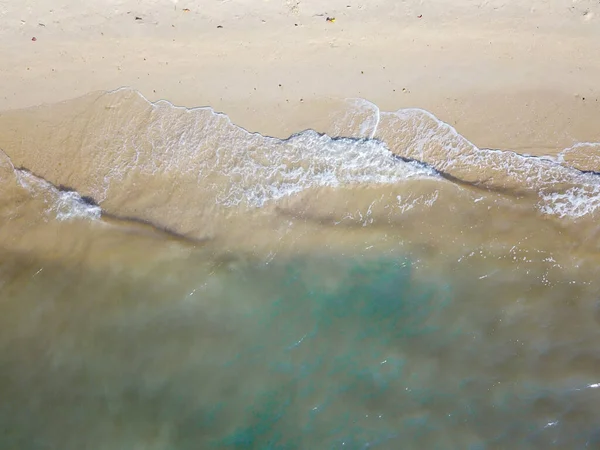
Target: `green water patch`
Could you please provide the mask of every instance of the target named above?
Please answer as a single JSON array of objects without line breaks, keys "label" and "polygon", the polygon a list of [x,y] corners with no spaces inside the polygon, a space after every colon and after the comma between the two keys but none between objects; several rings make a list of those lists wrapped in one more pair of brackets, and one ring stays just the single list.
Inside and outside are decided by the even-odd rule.
[{"label": "green water patch", "polygon": [[[261,306],[247,312],[243,322],[246,336],[245,344],[233,358],[225,363],[221,370],[238,374],[243,394],[235,397],[230,404],[225,400],[214,407],[214,413],[204,423],[205,428],[221,423],[222,436],[214,436],[210,443],[213,448],[247,449],[252,448],[286,449],[305,448],[364,448],[397,440],[400,432],[387,415],[404,409],[389,403],[391,398],[400,399],[410,378],[420,376],[413,370],[405,370],[409,364],[404,349],[423,336],[431,337],[443,332],[436,323],[452,297],[448,284],[414,282],[410,261],[386,258],[374,260],[298,260],[251,269],[244,274],[247,292],[256,291],[255,282],[267,287],[258,289],[269,297],[257,302]],[[404,401],[421,404],[426,395],[419,393],[415,396],[407,395]],[[244,373],[252,374],[253,383],[244,381]],[[435,338],[439,345],[443,345],[445,339]],[[231,417],[237,417],[240,423],[231,423]]]},{"label": "green water patch", "polygon": [[[497,314],[489,305],[502,303],[495,294],[505,299],[528,292],[532,280],[527,276],[515,278],[510,286],[505,284],[506,274],[484,279],[468,274],[469,267],[463,264],[462,285],[456,280],[417,276],[409,259],[384,257],[377,259],[299,259],[254,267],[244,267],[237,278],[238,303],[248,305],[239,323],[242,344],[235,355],[216,369],[224,379],[236,380],[236,391],[210,407],[210,418],[201,420],[207,447],[218,449],[366,449],[429,448],[442,449],[531,448],[554,445],[583,448],[599,438],[584,399],[584,380],[574,381],[569,385],[549,383],[547,379],[530,375],[527,366],[538,357],[533,349],[521,350],[525,338],[519,327],[507,328],[504,335],[485,336],[487,323]],[[177,448],[193,449],[193,440]],[[552,405],[540,412],[542,403]],[[534,337],[537,329],[528,331]]]},{"label": "green water patch", "polygon": [[434,274],[421,264],[417,271],[409,259],[387,256],[378,258],[310,257],[272,260],[268,263],[233,258],[212,264],[204,254],[188,259],[151,262],[142,270],[124,264],[95,272],[83,266],[57,267],[26,261],[18,268],[5,259],[0,269],[0,448],[78,450],[82,448],[171,450],[302,449],[479,449],[592,448],[600,442],[596,364],[597,327],[583,328],[586,309],[580,309],[596,291],[576,285],[569,279],[537,282],[530,272],[458,263],[451,279]]}]

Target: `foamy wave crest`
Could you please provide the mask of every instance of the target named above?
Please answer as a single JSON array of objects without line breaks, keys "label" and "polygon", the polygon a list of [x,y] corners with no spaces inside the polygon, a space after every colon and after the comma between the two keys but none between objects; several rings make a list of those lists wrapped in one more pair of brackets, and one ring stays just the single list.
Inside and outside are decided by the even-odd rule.
[{"label": "foamy wave crest", "polygon": [[596,185],[587,185],[589,186],[573,187],[561,192],[540,193],[541,200],[538,206],[540,210],[544,213],[557,216],[563,218],[567,217],[576,218],[580,218],[594,213],[600,206],[600,186]]},{"label": "foamy wave crest", "polygon": [[423,205],[431,207],[437,200],[439,195],[438,191],[431,192],[433,193],[422,195],[416,195],[411,192],[404,196],[398,195],[396,198],[398,202],[398,207],[401,212],[404,213],[411,210],[420,205]]},{"label": "foamy wave crest", "polygon": [[579,144],[562,152],[558,158],[542,158],[519,154],[514,152],[479,148],[462,136],[451,126],[441,121],[429,112],[419,109],[403,109],[392,113],[382,112],[371,102],[352,100],[350,110],[356,110],[355,116],[347,113],[332,129],[359,136],[370,135],[385,142],[394,153],[402,157],[419,161],[454,179],[487,189],[519,195],[533,195],[539,197],[538,209],[543,213],[556,216],[577,218],[594,213],[600,206],[600,176],[582,171],[600,171],[600,143]]},{"label": "foamy wave crest", "polygon": [[[34,183],[26,172],[20,174],[21,181],[46,198],[50,212],[61,220],[77,217],[97,218],[101,209],[82,200],[82,196],[91,198],[109,214],[148,222],[186,236],[213,236],[234,213],[269,214],[281,208],[311,217],[328,217],[334,223],[352,215],[361,224],[366,214],[374,224],[398,222],[397,218],[439,205],[436,192],[442,188],[442,176],[448,180],[526,199],[541,213],[558,217],[577,218],[593,214],[600,208],[600,176],[580,171],[573,161],[573,155],[583,150],[574,147],[555,160],[532,157],[511,152],[478,148],[449,125],[421,109],[405,109],[391,113],[382,112],[372,103],[356,99],[330,126],[336,137],[306,130],[283,140],[249,132],[233,124],[228,117],[209,108],[179,108],[166,101],[150,102],[135,90],[121,89],[113,92],[90,95],[61,106],[60,115],[49,109],[33,110],[28,122],[21,118],[8,124],[12,139],[0,143],[17,166],[25,167],[55,186],[67,185],[78,193],[59,190],[38,180]],[[31,123],[35,123],[39,133],[29,133]],[[319,198],[322,188],[329,189],[328,195]],[[408,180],[419,180],[422,190]],[[332,192],[338,203],[332,208]]]},{"label": "foamy wave crest", "polygon": [[244,204],[253,207],[263,207],[266,203],[316,187],[338,187],[355,184],[390,184],[414,177],[426,177],[435,176],[435,172],[430,169],[396,160],[385,144],[373,140],[341,138],[336,139],[308,130],[284,140],[272,138],[249,132],[232,124],[227,116],[216,113],[210,108],[185,109],[176,107],[165,101],[152,104],[152,112],[148,123],[149,141],[141,144],[153,149],[151,160],[144,160],[137,154],[135,163],[143,172],[151,167],[152,173],[162,170],[175,170],[196,175],[199,183],[219,178],[211,187],[217,187],[215,202],[226,207],[238,206]]},{"label": "foamy wave crest", "polygon": [[262,207],[267,201],[276,200],[315,187],[342,187],[355,184],[391,184],[414,177],[431,177],[436,176],[434,171],[420,165],[398,161],[382,143],[375,141],[341,138],[336,140],[309,130],[282,142],[273,140],[267,145],[250,149],[232,146],[223,149],[220,156],[222,161],[235,161],[236,163],[217,164],[210,168],[228,177],[232,182],[217,201],[225,206],[236,206],[243,202],[256,207]]},{"label": "foamy wave crest", "polygon": [[78,193],[73,191],[63,191],[58,189],[50,183],[24,170],[16,170],[15,173],[18,184],[31,193],[34,197],[41,198],[47,206],[46,214],[52,218],[59,220],[85,219],[92,220],[100,219],[101,215],[101,208],[84,201]]},{"label": "foamy wave crest", "polygon": [[572,167],[582,171],[591,172],[600,172],[600,143],[589,143],[579,143],[571,147],[564,150],[558,154],[556,159],[558,163],[568,167]]},{"label": "foamy wave crest", "polygon": [[136,91],[122,89],[102,96],[92,105],[99,114],[92,114],[80,131],[83,143],[77,150],[82,157],[78,162],[80,182],[76,182],[78,191],[93,198],[100,204],[118,196],[127,188],[134,192],[141,184],[157,186],[156,195],[161,195],[159,191],[170,190],[169,198],[184,198],[196,191],[197,197],[222,207],[246,206],[259,208],[269,202],[315,187],[341,187],[350,185],[395,183],[409,178],[436,176],[435,171],[419,165],[399,161],[383,143],[374,140],[345,138],[335,139],[309,130],[283,140],[249,132],[231,123],[228,117],[209,108],[189,108],[177,107],[166,101],[151,103]]}]

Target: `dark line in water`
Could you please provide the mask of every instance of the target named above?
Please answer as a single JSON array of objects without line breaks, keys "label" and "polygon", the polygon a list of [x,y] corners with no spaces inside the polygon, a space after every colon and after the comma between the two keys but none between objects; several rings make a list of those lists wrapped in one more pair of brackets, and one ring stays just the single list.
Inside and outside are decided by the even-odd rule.
[{"label": "dark line in water", "polygon": [[[520,198],[535,197],[537,193],[530,190],[520,190],[495,186],[490,186],[478,181],[468,181],[457,177],[449,173],[441,171],[430,164],[419,160],[410,158],[394,153],[390,150],[385,142],[375,138],[363,138],[339,136],[332,136],[309,129],[292,134],[288,138],[281,139],[268,137],[271,139],[277,139],[283,142],[290,141],[306,132],[311,131],[322,137],[325,136],[334,141],[364,142],[371,141],[377,141],[389,150],[392,158],[398,160],[408,163],[415,164],[419,166],[430,170],[444,179],[454,184],[464,187],[472,188],[481,191],[495,193],[508,196],[519,199]],[[512,153],[527,158],[534,158],[551,162],[542,156],[528,155],[523,154],[509,150],[505,150],[482,148],[481,150],[497,151],[501,153]],[[600,172],[583,171],[574,167],[566,166],[556,163],[559,166],[577,171],[582,174],[591,173],[595,175],[600,175]]]},{"label": "dark line in water", "polygon": [[[232,125],[242,129],[248,133],[281,142],[287,142],[295,139],[307,132],[313,132],[321,137],[325,136],[333,141],[361,142],[374,141],[379,142],[390,151],[390,155],[393,159],[416,165],[430,170],[441,178],[456,185],[490,193],[495,193],[518,199],[537,196],[537,192],[533,190],[521,190],[490,185],[480,181],[468,181],[457,177],[449,173],[440,170],[428,163],[419,160],[406,157],[392,152],[384,141],[374,138],[363,138],[347,136],[331,136],[315,130],[308,129],[294,133],[285,138],[272,137],[256,132],[252,132],[232,123]],[[74,188],[62,184],[57,186],[23,166],[15,168],[29,173],[36,177],[45,181],[55,187],[62,192],[76,192],[85,204],[101,208],[101,217],[107,220],[131,223],[151,228],[155,232],[162,233],[176,239],[195,244],[206,242],[209,238],[197,240],[184,235],[169,228],[157,225],[147,220],[135,217],[125,217],[106,212],[93,197],[82,195]],[[543,160],[564,168],[573,170],[581,174],[591,174],[600,177],[600,171],[588,171],[564,165],[541,156],[523,154],[512,150],[505,150],[486,148],[480,150],[496,151],[502,153],[511,153],[526,158],[534,158],[538,160]],[[276,209],[281,213],[290,214],[280,207]],[[227,116],[226,114],[213,111],[215,114]],[[3,152],[9,160],[11,156]]]},{"label": "dark line in water", "polygon": [[14,168],[17,170],[28,173],[35,177],[44,181],[57,189],[61,192],[73,192],[80,196],[82,202],[90,206],[94,206],[100,208],[101,212],[101,218],[108,222],[122,222],[121,226],[128,223],[150,228],[152,232],[166,235],[177,240],[192,244],[204,244],[211,238],[195,239],[177,232],[169,228],[155,224],[147,220],[135,217],[121,216],[105,211],[93,197],[85,195],[81,195],[77,190],[71,187],[61,184],[57,186],[43,177],[22,166]]},{"label": "dark line in water", "polygon": [[506,150],[491,148],[480,148],[480,150],[493,151],[503,153],[512,153],[520,156],[525,158],[546,161],[557,165],[564,168],[573,170],[578,172],[582,174],[589,174],[597,176],[600,176],[600,170],[586,170],[580,169],[574,166],[562,164],[560,162],[554,161],[546,156],[542,155],[542,156],[526,154],[521,153],[511,150]]},{"label": "dark line in water", "polygon": [[[79,192],[74,188],[61,184],[55,187],[62,192],[74,192],[78,194],[83,202],[88,205],[91,206],[100,207],[100,206],[91,196],[87,196],[79,194]],[[28,172],[35,176],[39,178],[42,178],[30,172]],[[18,170],[22,170],[24,169],[20,169]],[[44,181],[48,182],[47,180]]]},{"label": "dark line in water", "polygon": [[166,227],[156,225],[153,223],[147,220],[135,217],[125,216],[120,216],[101,210],[101,218],[107,221],[113,221],[134,224],[138,226],[149,227],[151,231],[167,235],[172,238],[193,244],[203,244],[209,241],[210,238],[195,239],[177,232]]},{"label": "dark line in water", "polygon": [[536,195],[530,191],[520,191],[507,188],[490,186],[482,184],[461,179],[450,174],[439,170],[430,165],[419,160],[409,158],[393,153],[393,158],[408,163],[416,164],[429,169],[433,171],[442,178],[454,184],[465,187],[473,188],[477,190],[501,194],[513,197],[519,198]]}]

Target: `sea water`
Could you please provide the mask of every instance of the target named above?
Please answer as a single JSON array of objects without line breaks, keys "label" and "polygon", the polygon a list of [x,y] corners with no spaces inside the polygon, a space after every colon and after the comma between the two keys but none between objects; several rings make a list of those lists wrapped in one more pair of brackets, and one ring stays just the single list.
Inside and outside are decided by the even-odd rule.
[{"label": "sea water", "polygon": [[597,412],[598,388],[595,330],[581,303],[595,301],[591,293],[567,280],[555,280],[551,285],[500,271],[483,278],[472,264],[462,264],[460,277],[425,274],[406,257],[352,258],[318,256],[269,261],[231,261],[208,268],[203,255],[177,258],[147,265],[136,272],[57,267],[28,263],[6,282],[7,264],[3,264],[2,369],[1,441],[4,448],[257,448],[584,448],[598,444]]},{"label": "sea water", "polygon": [[[332,122],[330,136],[308,131],[284,140],[248,133],[209,109],[189,110],[148,102],[133,91],[123,90],[72,103],[0,116],[0,186],[0,447],[20,449],[367,449],[483,449],[594,448],[600,445],[600,352],[598,346],[600,319],[597,223],[598,177],[592,172],[597,144],[579,144],[547,159],[478,148],[427,112],[415,109],[383,114],[367,102],[360,102]],[[36,133],[25,132],[36,122]]]}]

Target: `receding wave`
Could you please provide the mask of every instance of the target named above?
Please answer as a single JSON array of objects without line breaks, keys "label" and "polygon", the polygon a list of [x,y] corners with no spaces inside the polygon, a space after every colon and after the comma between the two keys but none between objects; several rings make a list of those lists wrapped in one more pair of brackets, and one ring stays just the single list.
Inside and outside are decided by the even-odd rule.
[{"label": "receding wave", "polygon": [[15,172],[17,183],[34,196],[42,199],[47,206],[45,211],[49,216],[58,220],[81,219],[99,219],[101,215],[101,207],[87,202],[76,191],[62,190],[58,189],[50,183],[36,176],[25,170],[16,170]]},{"label": "receding wave", "polygon": [[519,195],[533,195],[539,197],[538,208],[542,213],[564,217],[578,218],[595,212],[600,206],[600,178],[592,172],[600,170],[600,143],[578,144],[560,153],[558,158],[550,157],[536,157],[508,151],[478,148],[461,135],[451,126],[439,120],[429,112],[419,109],[405,109],[394,112],[380,112],[376,106],[363,100],[352,101],[353,106],[334,128],[337,133],[355,135],[379,139],[386,143],[395,154],[424,163],[438,171],[455,179],[488,189]]},{"label": "receding wave", "polygon": [[[598,144],[583,144],[567,149],[556,157],[541,158],[504,151],[478,148],[451,127],[422,109],[405,109],[395,112],[381,112],[375,105],[363,100],[349,102],[347,110],[332,119],[331,136],[308,130],[282,140],[251,133],[231,123],[228,117],[209,108],[182,109],[166,101],[151,103],[135,90],[121,89],[110,93],[94,94],[57,106],[45,107],[0,115],[0,125],[4,130],[0,144],[14,165],[32,171],[18,170],[17,182],[35,195],[43,197],[58,219],[99,217],[101,208],[111,214],[137,218],[186,235],[196,236],[206,232],[206,225],[199,231],[199,222],[218,222],[217,217],[228,217],[240,208],[248,211],[276,206],[288,198],[326,189],[347,193],[347,211],[339,211],[336,222],[352,217],[357,205],[364,204],[366,209],[356,215],[356,222],[366,223],[363,216],[373,213],[373,206],[381,191],[369,199],[354,193],[366,187],[389,186],[394,195],[385,198],[386,216],[401,215],[418,204],[425,207],[435,203],[444,184],[450,182],[472,190],[471,205],[488,192],[529,200],[537,213],[572,219],[593,215],[600,206],[600,179],[595,172],[598,165]],[[422,179],[432,180],[426,192],[415,194],[414,189],[402,191],[402,183]],[[36,133],[27,132],[33,123]],[[597,151],[588,158],[590,147]],[[83,201],[84,196],[99,206]]]}]

